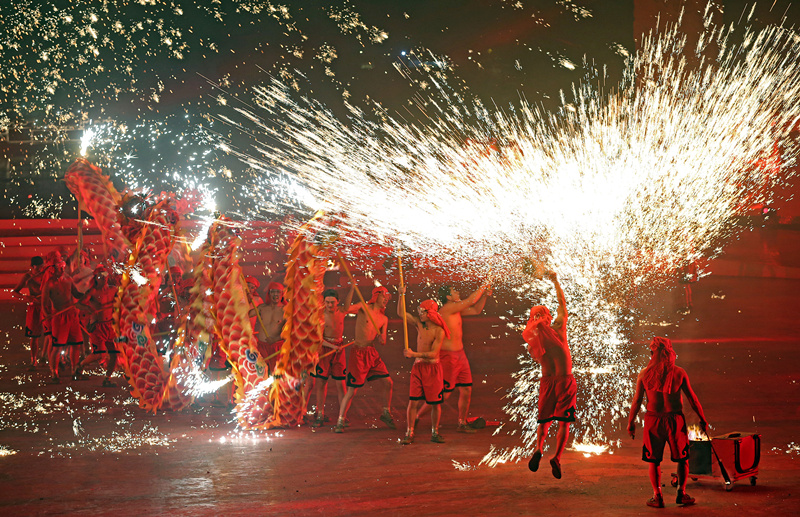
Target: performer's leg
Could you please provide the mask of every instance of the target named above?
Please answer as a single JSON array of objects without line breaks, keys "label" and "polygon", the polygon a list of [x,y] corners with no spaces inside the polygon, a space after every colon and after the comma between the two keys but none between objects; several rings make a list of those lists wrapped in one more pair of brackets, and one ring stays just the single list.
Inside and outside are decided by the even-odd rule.
[{"label": "performer's leg", "polygon": [[560,458],[565,448],[569,434],[570,422],[559,422],[556,445],[555,458],[560,461]]},{"label": "performer's leg", "polygon": [[345,421],[347,412],[351,403],[353,397],[356,392],[356,387],[348,386],[340,407],[338,419],[338,422],[343,425]]},{"label": "performer's leg", "polygon": [[418,412],[421,401],[415,400],[410,400],[407,409],[407,435],[414,435],[414,426],[413,424],[417,417]]},{"label": "performer's leg", "polygon": [[389,377],[385,377],[380,379],[381,384],[383,384],[386,390],[387,396],[386,401],[386,405],[383,410],[391,414],[391,407],[393,388],[393,380]]},{"label": "performer's leg", "polygon": [[59,376],[59,364],[61,348],[59,347],[51,346],[49,352],[49,364],[52,376],[52,377],[57,379]]},{"label": "performer's leg", "polygon": [[471,399],[471,394],[472,386],[462,386],[458,388],[459,392],[458,411],[459,425],[466,425],[468,416]]},{"label": "performer's leg", "polygon": [[[662,497],[661,484],[660,482],[661,474],[660,464],[654,463],[649,463],[649,476],[654,492],[654,496],[658,497]],[[678,475],[680,479],[681,471],[679,466],[678,471]],[[685,477],[682,485],[685,487]]]},{"label": "performer's leg", "polygon": [[679,462],[678,461],[677,470],[678,486],[678,490],[680,493],[684,493],[686,487],[689,469],[688,465],[688,461],[684,460]]},{"label": "performer's leg", "polygon": [[73,369],[73,374],[77,373],[79,369],[82,344],[80,345],[69,345],[69,351],[71,366]]},{"label": "performer's leg", "polygon": [[432,430],[433,433],[438,433],[439,423],[440,425],[441,408],[441,404],[433,404],[435,405],[430,405]]},{"label": "performer's leg", "polygon": [[345,394],[345,380],[337,380],[333,379],[337,390],[337,395],[339,406],[337,407],[342,408],[343,399]]},{"label": "performer's leg", "polygon": [[535,450],[539,452],[543,452],[544,445],[551,422],[547,422],[538,424],[537,439],[537,446]]},{"label": "performer's leg", "polygon": [[31,337],[30,342],[31,366],[35,366],[37,359],[38,343],[39,337]]},{"label": "performer's leg", "polygon": [[110,382],[110,379],[115,369],[117,361],[117,355],[119,354],[113,353],[109,353],[108,358],[106,372],[106,380]]},{"label": "performer's leg", "polygon": [[317,419],[321,420],[324,416],[325,409],[324,411],[325,402],[327,394],[327,379],[315,378],[314,381],[314,386],[316,405],[316,411]]}]

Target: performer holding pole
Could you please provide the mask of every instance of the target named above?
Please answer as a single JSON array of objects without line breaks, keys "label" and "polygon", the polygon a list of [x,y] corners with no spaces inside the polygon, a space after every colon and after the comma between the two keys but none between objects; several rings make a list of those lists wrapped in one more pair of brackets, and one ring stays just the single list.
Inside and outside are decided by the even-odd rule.
[{"label": "performer holding pole", "polygon": [[355,329],[355,341],[348,358],[347,367],[346,393],[340,405],[339,418],[334,429],[335,433],[343,433],[347,424],[346,415],[356,390],[369,381],[376,381],[383,386],[387,395],[386,404],[379,419],[392,429],[397,429],[391,414],[391,405],[393,382],[385,365],[375,347],[375,343],[386,345],[388,320],[384,313],[391,296],[385,287],[379,286],[374,288],[369,302],[365,301],[343,259],[336,253],[361,301],[360,305],[349,309],[348,312],[357,314]]},{"label": "performer holding pole", "polygon": [[406,314],[404,303],[405,287],[401,285],[400,292],[401,296],[397,308],[398,316],[402,312],[417,328],[417,352],[405,348],[404,356],[416,359],[411,369],[409,400],[407,411],[407,432],[401,444],[406,445],[413,443],[418,410],[423,401],[431,407],[431,441],[435,443],[444,443],[444,439],[439,433],[439,424],[441,412],[441,406],[444,396],[443,369],[439,360],[440,350],[444,339],[450,337],[450,333],[442,317],[438,312],[438,303],[431,299],[423,301],[418,308],[418,317]]}]

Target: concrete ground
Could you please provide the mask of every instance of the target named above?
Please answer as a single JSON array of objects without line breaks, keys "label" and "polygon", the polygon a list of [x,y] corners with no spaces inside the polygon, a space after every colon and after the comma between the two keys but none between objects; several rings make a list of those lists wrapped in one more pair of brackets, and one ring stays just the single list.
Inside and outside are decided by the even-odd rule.
[{"label": "concrete ground", "polygon": [[[358,392],[349,415],[353,425],[343,434],[306,427],[238,437],[227,413],[206,403],[179,414],[146,415],[122,388],[100,388],[99,369],[91,380],[46,386],[46,368],[28,373],[22,331],[24,306],[5,304],[0,349],[0,455],[0,500],[2,515],[262,515],[524,515],[797,515],[800,481],[800,321],[797,316],[800,280],[711,276],[695,285],[695,311],[687,316],[674,312],[673,293],[664,293],[665,306],[652,309],[645,322],[663,322],[663,326],[640,326],[632,337],[639,347],[654,334],[669,335],[714,428],[711,434],[738,431],[762,434],[760,469],[756,487],[743,480],[726,493],[720,480],[689,481],[688,492],[698,499],[696,507],[676,507],[669,480],[672,464],[664,462],[667,509],[657,510],[644,506],[651,493],[641,453],[641,431],[634,442],[622,428],[610,431],[623,445],[609,453],[588,457],[574,451],[565,452],[563,480],[553,479],[545,460],[539,472],[532,474],[524,463],[507,463],[494,468],[477,465],[492,445],[512,446],[516,438],[504,434],[492,436],[492,426],[473,435],[455,433],[455,397],[444,405],[442,431],[448,443],[433,445],[421,431],[414,445],[399,445],[405,420],[410,362],[402,357],[399,321],[391,322],[395,337],[381,352],[395,380],[394,413],[400,430],[389,430],[377,419],[382,401],[370,385]],[[471,414],[504,420],[503,397],[518,366],[521,339],[504,331],[496,301],[491,301],[482,315],[466,321],[465,331],[475,382]]]}]

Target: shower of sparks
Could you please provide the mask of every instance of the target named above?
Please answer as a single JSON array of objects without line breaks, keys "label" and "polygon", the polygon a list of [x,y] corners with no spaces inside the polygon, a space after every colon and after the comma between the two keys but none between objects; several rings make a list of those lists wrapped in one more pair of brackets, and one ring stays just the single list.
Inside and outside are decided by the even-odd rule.
[{"label": "shower of sparks", "polygon": [[[237,115],[219,117],[230,123],[235,119],[243,133],[262,140],[237,147],[234,139],[221,145],[265,177],[251,192],[252,199],[266,199],[279,187],[299,193],[294,202],[308,209],[342,215],[342,227],[409,249],[409,253],[459,265],[475,278],[490,274],[495,282],[506,284],[531,304],[556,305],[551,284],[530,278],[523,259],[533,257],[557,272],[568,297],[569,335],[579,389],[577,444],[604,445],[614,441],[607,434],[627,413],[634,375],[643,362],[640,350],[632,350],[624,333],[635,324],[628,310],[636,298],[653,290],[687,263],[718,253],[722,242],[739,229],[735,219],[755,203],[771,203],[773,187],[785,179],[798,151],[790,135],[800,115],[800,36],[782,27],[745,31],[742,45],[731,42],[732,28],[716,28],[708,18],[706,31],[696,49],[687,49],[679,24],[645,39],[640,50],[630,58],[624,79],[609,95],[598,91],[587,81],[574,87],[557,112],[549,113],[523,102],[503,112],[466,99],[449,88],[444,71],[432,71],[421,80],[432,84],[435,95],[417,103],[423,123],[410,122],[373,105],[374,117],[349,104],[351,119],[345,124],[320,102],[303,97],[277,79],[254,90],[256,108],[235,107]],[[483,461],[490,465],[529,456],[535,441],[538,367],[523,354],[505,409],[511,420],[497,431],[521,436],[522,446],[493,448]],[[716,62],[701,56],[710,42],[720,49]],[[695,68],[686,64],[687,55],[700,61]],[[420,70],[403,69],[410,81]]]}]

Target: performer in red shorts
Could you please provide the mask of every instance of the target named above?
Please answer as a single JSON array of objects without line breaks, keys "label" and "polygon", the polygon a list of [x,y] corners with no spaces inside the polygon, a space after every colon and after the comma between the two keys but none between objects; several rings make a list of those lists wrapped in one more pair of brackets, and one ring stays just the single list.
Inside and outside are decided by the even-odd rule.
[{"label": "performer in red shorts", "polygon": [[702,430],[706,433],[708,425],[699,401],[690,384],[688,376],[683,369],[675,365],[676,356],[670,340],[662,337],[654,337],[650,344],[651,359],[647,367],[639,373],[629,416],[628,431],[631,438],[635,438],[635,420],[639,412],[645,392],[647,396],[646,412],[644,422],[644,433],[643,460],[649,463],[649,476],[655,495],[646,502],[648,506],[660,508],[664,507],[660,478],[661,474],[660,463],[662,461],[665,444],[669,444],[672,461],[677,463],[678,488],[676,502],[680,505],[692,505],[696,500],[685,492],[688,473],[689,441],[685,420],[682,410],[682,394],[686,395],[692,408],[699,417]]},{"label": "performer in red shorts", "polygon": [[28,289],[28,294],[24,297],[28,303],[26,318],[25,336],[30,338],[29,347],[30,345],[31,363],[28,370],[35,370],[39,340],[43,332],[42,324],[41,301],[41,293],[44,268],[43,266],[44,262],[41,256],[36,256],[31,258],[30,262],[31,266],[30,270],[24,274],[22,278],[13,290],[14,293],[21,296],[22,289]]},{"label": "performer in red shorts", "polygon": [[108,284],[108,273],[104,265],[98,265],[93,271],[93,285],[84,296],[81,304],[86,306],[91,317],[88,329],[92,349],[90,354],[86,356],[77,368],[72,380],[84,380],[88,378],[82,375],[83,368],[107,356],[106,376],[102,383],[103,387],[113,387],[117,385],[110,380],[117,362],[118,352],[115,342],[117,337],[113,323],[113,315],[114,303],[118,290],[114,287]]},{"label": "performer in red shorts", "polygon": [[59,356],[64,347],[69,347],[70,360],[72,365],[77,366],[83,344],[78,311],[74,304],[74,298],[79,298],[83,295],[74,286],[71,279],[63,274],[66,266],[64,260],[55,264],[52,275],[45,284],[42,290],[42,311],[44,318],[51,320],[52,348],[50,355],[50,365],[52,376],[51,383],[59,383],[59,372],[58,368]]},{"label": "performer in red shorts", "polygon": [[320,357],[314,371],[310,374],[314,379],[314,390],[317,405],[315,418],[312,423],[312,427],[320,427],[326,420],[324,409],[327,390],[327,382],[329,377],[333,377],[336,388],[338,400],[340,407],[345,394],[346,364],[346,357],[343,345],[344,319],[350,307],[355,287],[351,287],[341,308],[339,306],[339,295],[335,289],[328,289],[323,292],[323,298],[325,306],[324,315],[323,342],[320,351]]},{"label": "performer in red shorts", "polygon": [[[438,430],[441,412],[441,406],[444,396],[444,387],[442,367],[439,361],[439,355],[443,341],[451,335],[442,317],[438,312],[438,303],[431,299],[422,302],[418,308],[418,317],[406,313],[407,320],[415,325],[417,330],[417,352],[405,348],[404,356],[416,359],[411,370],[409,402],[407,410],[407,431],[402,443],[405,445],[413,443],[415,425],[419,408],[423,401],[431,407],[431,441],[435,443],[445,443]],[[398,302],[397,313],[402,319],[405,308]],[[405,286],[400,286],[400,301],[405,293]]]},{"label": "performer in red shorts", "polygon": [[552,473],[555,478],[560,479],[562,475],[560,460],[568,439],[570,423],[575,421],[577,387],[572,372],[572,361],[566,334],[567,314],[565,296],[554,271],[547,271],[544,276],[553,282],[559,302],[556,319],[551,322],[551,314],[545,306],[535,306],[531,309],[528,323],[522,335],[528,346],[528,350],[532,358],[540,364],[542,369],[538,405],[538,416],[537,445],[529,464],[530,471],[537,471],[549,428],[553,421],[559,421],[554,457],[550,461]]},{"label": "performer in red shorts", "polygon": [[283,300],[284,286],[277,282],[271,282],[268,287],[268,302],[261,305],[250,311],[250,317],[255,315],[257,310],[260,315],[260,323],[256,327],[257,348],[262,357],[268,358],[267,363],[270,374],[273,373],[278,360],[277,352],[281,349],[283,342],[281,338],[281,332],[285,322],[284,313],[285,300]]},{"label": "performer in red shorts", "polygon": [[[472,423],[468,422],[469,409],[473,382],[469,363],[464,348],[462,321],[463,316],[477,315],[481,313],[491,292],[490,286],[485,284],[462,301],[459,291],[449,286],[442,286],[438,293],[441,304],[440,313],[451,335],[444,340],[440,353],[440,362],[442,366],[444,378],[444,396],[447,400],[454,390],[458,390],[458,421],[457,432],[466,433],[475,433],[477,428],[485,426],[485,422],[481,417]],[[425,404],[416,418],[420,418],[431,406]],[[475,422],[482,423],[477,426]]]},{"label": "performer in red shorts", "polygon": [[[351,401],[357,390],[369,381],[376,381],[384,386],[387,394],[386,404],[379,419],[392,429],[397,429],[391,414],[391,403],[393,382],[385,365],[375,347],[375,343],[386,344],[388,320],[384,313],[387,304],[391,296],[385,287],[380,286],[374,288],[369,302],[351,307],[349,312],[357,314],[355,328],[355,340],[348,359],[346,381],[347,390],[340,406],[339,418],[333,432],[342,433],[346,425],[346,414]],[[371,318],[364,312],[369,311]]]}]

